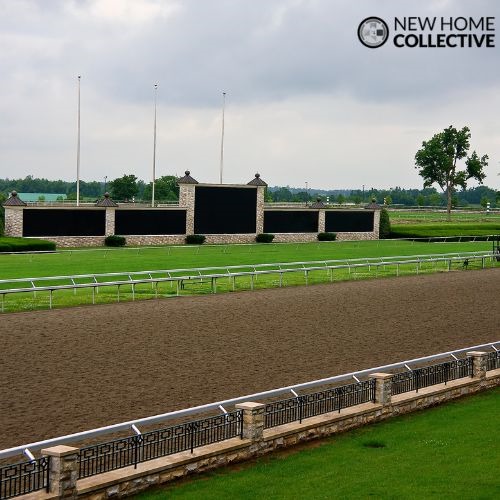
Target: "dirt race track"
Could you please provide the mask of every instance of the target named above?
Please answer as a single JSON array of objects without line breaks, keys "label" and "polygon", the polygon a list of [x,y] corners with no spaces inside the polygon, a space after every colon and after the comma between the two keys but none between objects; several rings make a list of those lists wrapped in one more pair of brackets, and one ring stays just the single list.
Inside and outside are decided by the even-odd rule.
[{"label": "dirt race track", "polygon": [[0,359],[1,381],[0,418],[0,449],[119,422],[319,378],[500,339],[500,268],[397,278],[194,297],[188,297],[46,311],[0,315]]}]

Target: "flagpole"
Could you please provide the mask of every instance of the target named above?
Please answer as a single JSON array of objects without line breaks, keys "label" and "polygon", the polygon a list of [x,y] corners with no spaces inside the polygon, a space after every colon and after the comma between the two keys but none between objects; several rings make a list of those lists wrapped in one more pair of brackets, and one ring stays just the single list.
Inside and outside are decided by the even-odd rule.
[{"label": "flagpole", "polygon": [[157,90],[158,86],[157,82],[154,86],[154,132],[153,155],[153,161],[152,184],[152,199],[151,206],[154,207],[155,199],[155,180],[156,158],[156,139],[157,117]]},{"label": "flagpole", "polygon": [[222,184],[223,178],[223,171],[224,149],[224,131],[225,109],[225,104],[226,92],[222,92],[223,96],[222,119],[222,123],[221,140],[220,161],[220,184]]},{"label": "flagpole", "polygon": [[78,75],[78,106],[77,129],[77,170],[76,199],[76,203],[78,207],[80,204],[80,87],[81,75]]}]

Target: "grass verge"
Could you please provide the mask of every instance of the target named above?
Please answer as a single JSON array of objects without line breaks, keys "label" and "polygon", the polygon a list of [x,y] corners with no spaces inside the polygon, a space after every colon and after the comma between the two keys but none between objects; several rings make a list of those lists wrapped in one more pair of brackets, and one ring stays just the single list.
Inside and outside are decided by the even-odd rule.
[{"label": "grass verge", "polygon": [[311,446],[298,452],[291,451],[262,458],[247,464],[206,474],[200,477],[138,495],[140,500],[157,500],[165,498],[200,499],[246,498],[287,499],[301,499],[336,498],[349,499],[376,498],[393,499],[434,498],[491,499],[500,497],[500,482],[497,444],[500,438],[498,415],[500,411],[500,387],[481,394],[363,428],[325,440],[318,446]]}]

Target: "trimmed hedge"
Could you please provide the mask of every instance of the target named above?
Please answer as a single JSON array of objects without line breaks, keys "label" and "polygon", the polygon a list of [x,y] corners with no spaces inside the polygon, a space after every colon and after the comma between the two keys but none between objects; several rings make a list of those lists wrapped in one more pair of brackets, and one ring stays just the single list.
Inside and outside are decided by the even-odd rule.
[{"label": "trimmed hedge", "polygon": [[187,235],[185,239],[186,244],[196,244],[201,245],[205,242],[206,238],[206,236],[202,234],[194,234],[190,235]]},{"label": "trimmed hedge", "polygon": [[126,245],[126,238],[122,236],[114,235],[110,235],[105,238],[105,246],[112,247],[122,247]]},{"label": "trimmed hedge", "polygon": [[52,242],[44,240],[10,237],[0,237],[0,252],[20,252],[43,251],[56,251],[56,244]]},{"label": "trimmed hedge", "polygon": [[272,242],[274,238],[274,234],[265,233],[261,233],[256,236],[256,242],[261,243],[270,243]]},{"label": "trimmed hedge", "polygon": [[336,233],[330,232],[321,232],[323,233],[319,233],[317,237],[318,241],[335,241],[337,236]]}]

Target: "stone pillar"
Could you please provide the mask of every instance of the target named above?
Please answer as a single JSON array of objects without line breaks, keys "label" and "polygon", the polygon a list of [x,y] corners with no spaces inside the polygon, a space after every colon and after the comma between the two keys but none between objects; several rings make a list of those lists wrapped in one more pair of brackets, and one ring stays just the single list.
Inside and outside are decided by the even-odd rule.
[{"label": "stone pillar", "polygon": [[374,224],[373,235],[374,239],[379,239],[380,222],[380,218],[381,210],[374,210]]},{"label": "stone pillar", "polygon": [[473,378],[484,379],[486,376],[486,369],[487,353],[479,351],[471,351],[466,354],[468,358],[473,358]]},{"label": "stone pillar", "polygon": [[116,212],[115,208],[106,208],[105,212],[105,236],[114,235],[115,233],[115,212]]},{"label": "stone pillar", "polygon": [[325,232],[325,211],[324,209],[320,209],[319,211],[318,220],[318,232],[320,233]]},{"label": "stone pillar", "polygon": [[19,237],[23,236],[23,207],[11,207],[5,206],[5,227],[4,233],[6,236]]},{"label": "stone pillar", "polygon": [[249,439],[253,442],[263,441],[264,419],[265,404],[250,402],[235,404],[236,409],[239,409],[243,410],[243,438]]},{"label": "stone pillar", "polygon": [[50,493],[56,495],[60,498],[77,498],[77,490],[76,486],[78,477],[78,457],[79,449],[73,447],[62,445],[41,450],[42,455],[50,457],[49,483],[50,487]]},{"label": "stone pillar", "polygon": [[369,377],[375,380],[375,402],[383,405],[387,405],[391,403],[392,391],[392,374],[382,373],[372,373]]},{"label": "stone pillar", "polygon": [[257,186],[257,193],[256,216],[256,234],[264,233],[264,198],[265,186]]},{"label": "stone pillar", "polygon": [[186,208],[186,234],[194,234],[194,217],[195,195],[195,184],[179,184],[179,206],[182,208]]}]

